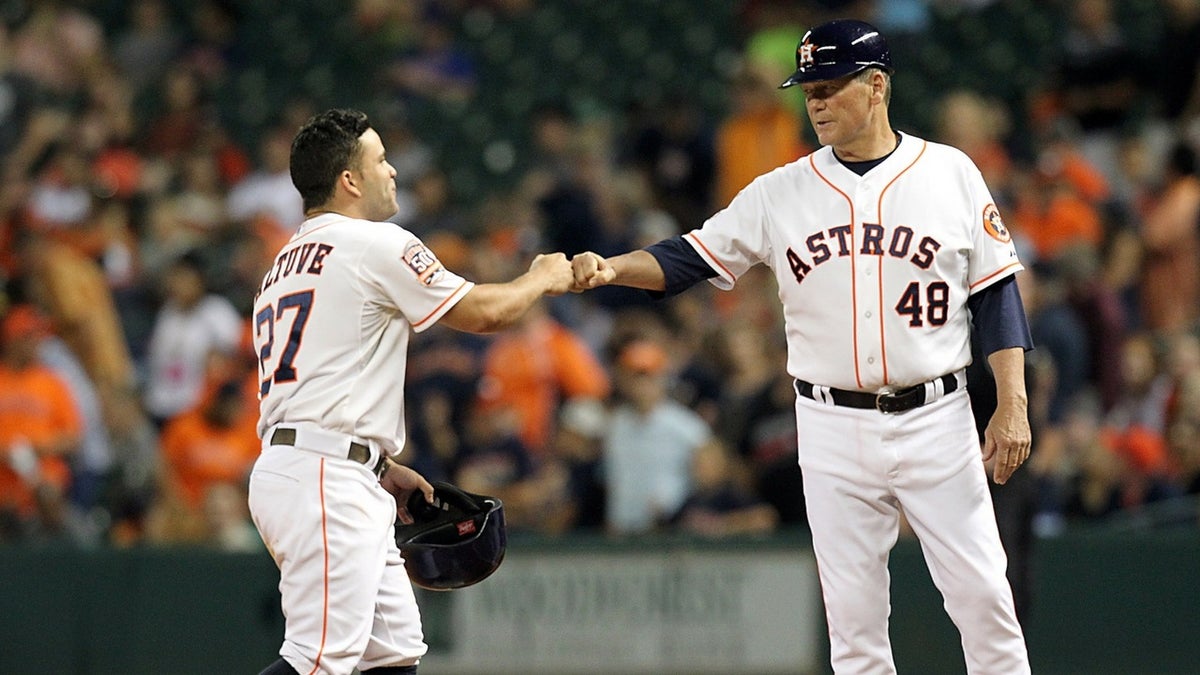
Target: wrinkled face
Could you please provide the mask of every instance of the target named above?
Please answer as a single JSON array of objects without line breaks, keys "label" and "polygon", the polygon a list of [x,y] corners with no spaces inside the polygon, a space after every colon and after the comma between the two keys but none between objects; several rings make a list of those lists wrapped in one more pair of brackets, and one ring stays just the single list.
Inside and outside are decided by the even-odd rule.
[{"label": "wrinkled face", "polygon": [[396,198],[395,169],[388,163],[385,150],[381,139],[375,130],[369,128],[359,137],[360,147],[357,165],[350,169],[352,181],[362,194],[365,217],[377,221],[385,221],[399,210]]},{"label": "wrinkled face", "polygon": [[873,109],[872,100],[875,92],[871,83],[874,78],[863,79],[855,74],[832,80],[824,80],[800,85],[806,97],[806,108],[809,119],[821,145],[838,148],[854,142],[867,133],[871,113]]}]

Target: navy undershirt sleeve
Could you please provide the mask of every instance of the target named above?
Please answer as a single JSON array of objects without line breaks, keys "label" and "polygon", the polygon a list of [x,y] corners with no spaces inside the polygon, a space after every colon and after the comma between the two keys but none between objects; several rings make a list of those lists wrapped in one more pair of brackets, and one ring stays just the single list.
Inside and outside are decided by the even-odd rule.
[{"label": "navy undershirt sleeve", "polygon": [[652,255],[658,262],[664,274],[665,288],[664,292],[648,291],[652,297],[659,298],[674,296],[701,281],[715,277],[718,273],[679,235],[648,246],[643,249]]},{"label": "navy undershirt sleeve", "polygon": [[1029,352],[1033,347],[1028,323],[1014,274],[968,297],[968,307],[971,312],[973,325],[977,334],[982,354],[989,355],[1002,349],[1020,347]]}]

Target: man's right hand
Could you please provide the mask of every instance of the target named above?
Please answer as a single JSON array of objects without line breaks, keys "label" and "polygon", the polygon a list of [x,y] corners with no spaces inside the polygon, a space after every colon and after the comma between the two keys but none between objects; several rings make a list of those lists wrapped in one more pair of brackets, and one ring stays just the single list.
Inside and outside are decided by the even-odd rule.
[{"label": "man's right hand", "polygon": [[616,277],[616,271],[604,257],[592,252],[584,252],[573,257],[571,261],[574,275],[574,284],[571,290],[577,292],[597,288],[612,283]]},{"label": "man's right hand", "polygon": [[546,284],[544,292],[547,295],[559,295],[574,290],[574,280],[572,266],[564,254],[560,253],[540,254],[535,257],[530,266],[529,272],[543,278]]}]

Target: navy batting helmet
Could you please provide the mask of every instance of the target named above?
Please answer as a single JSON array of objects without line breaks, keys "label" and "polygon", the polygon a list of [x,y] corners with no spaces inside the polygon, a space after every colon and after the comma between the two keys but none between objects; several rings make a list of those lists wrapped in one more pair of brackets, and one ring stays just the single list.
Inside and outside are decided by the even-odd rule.
[{"label": "navy batting helmet", "polygon": [[475,584],[492,574],[502,562],[506,548],[506,533],[502,501],[495,498],[466,492],[448,483],[434,481],[434,503],[426,502],[423,494],[416,490],[405,505],[415,521],[411,524],[396,523],[396,539],[405,561],[406,572],[414,585],[430,590],[453,590]]},{"label": "navy batting helmet", "polygon": [[873,26],[863,21],[844,19],[838,19],[819,25],[805,33],[796,48],[796,71],[779,88],[785,88],[796,84],[835,79],[857,73],[869,67],[876,67],[892,74],[893,68],[889,48],[882,34]]}]

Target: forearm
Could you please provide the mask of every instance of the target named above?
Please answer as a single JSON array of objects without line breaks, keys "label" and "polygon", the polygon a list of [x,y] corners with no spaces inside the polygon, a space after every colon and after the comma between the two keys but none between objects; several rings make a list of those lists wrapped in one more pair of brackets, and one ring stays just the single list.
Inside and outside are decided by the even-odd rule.
[{"label": "forearm", "polygon": [[476,285],[442,320],[452,328],[477,333],[490,333],[505,329],[517,322],[546,291],[546,285],[541,277],[528,272],[509,282]]},{"label": "forearm", "polygon": [[995,379],[998,405],[1017,404],[1024,408],[1027,403],[1027,398],[1025,382],[1024,349],[1020,347],[1014,347],[995,351],[987,357]]},{"label": "forearm", "polygon": [[654,291],[663,291],[665,287],[665,277],[662,269],[655,257],[644,250],[636,250],[628,253],[613,257],[608,259],[608,263],[616,273],[616,278],[610,283],[624,286]]},{"label": "forearm", "polygon": [[545,294],[558,295],[574,288],[572,265],[562,253],[538,254],[534,259],[528,271],[510,282],[476,285],[443,316],[440,322],[456,330],[478,333],[488,333],[501,330],[512,325]]}]

